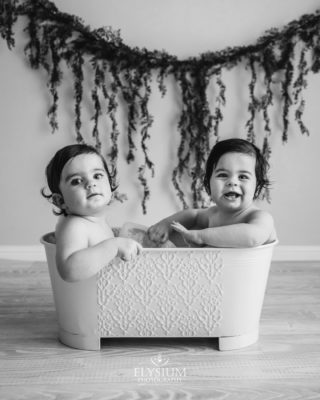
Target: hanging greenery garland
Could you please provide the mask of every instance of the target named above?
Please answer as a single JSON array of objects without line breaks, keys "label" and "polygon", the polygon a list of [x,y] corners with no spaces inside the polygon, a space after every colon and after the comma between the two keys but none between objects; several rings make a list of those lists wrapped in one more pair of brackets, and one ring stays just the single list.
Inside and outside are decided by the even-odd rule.
[{"label": "hanging greenery garland", "polygon": [[[273,29],[267,32],[253,45],[228,48],[221,51],[204,53],[198,57],[181,60],[163,51],[150,51],[146,49],[132,48],[124,44],[118,31],[107,28],[92,30],[78,17],[60,12],[53,3],[47,0],[0,0],[0,34],[11,50],[15,45],[13,27],[20,16],[27,17],[26,33],[29,39],[24,51],[33,69],[44,68],[48,75],[48,85],[52,98],[52,103],[47,113],[53,133],[58,129],[57,113],[59,100],[58,89],[63,80],[63,61],[73,74],[75,125],[76,138],[79,143],[84,141],[81,131],[82,123],[82,106],[84,95],[84,71],[89,65],[93,75],[93,86],[91,96],[94,109],[92,134],[97,148],[101,150],[99,123],[102,115],[107,115],[111,122],[109,160],[115,177],[117,173],[119,128],[116,116],[120,104],[126,103],[128,119],[128,140],[127,163],[133,162],[137,149],[135,137],[140,132],[140,144],[144,161],[138,169],[138,177],[143,188],[142,209],[146,213],[146,203],[150,196],[148,174],[154,176],[155,166],[149,156],[147,145],[153,120],[149,110],[152,80],[155,75],[162,96],[166,94],[166,77],[172,74],[179,86],[183,103],[178,127],[181,137],[177,152],[178,162],[172,173],[172,181],[182,205],[188,207],[182,179],[185,175],[191,177],[192,207],[204,206],[206,200],[202,185],[205,163],[209,149],[210,138],[213,134],[218,138],[220,124],[223,119],[223,108],[226,102],[226,87],[223,80],[223,71],[245,63],[251,74],[248,109],[249,115],[246,125],[248,141],[255,142],[254,122],[258,112],[263,115],[265,133],[262,150],[268,159],[271,152],[269,140],[271,134],[269,113],[277,87],[281,89],[282,100],[283,142],[288,141],[289,110],[295,106],[295,118],[302,134],[310,134],[302,119],[305,106],[303,91],[307,85],[307,76],[310,71],[317,73],[320,69],[320,13],[302,16],[299,20],[291,22],[281,30]],[[209,82],[215,85],[215,105],[212,113],[207,97]],[[257,74],[264,76],[264,95],[257,95]]]}]

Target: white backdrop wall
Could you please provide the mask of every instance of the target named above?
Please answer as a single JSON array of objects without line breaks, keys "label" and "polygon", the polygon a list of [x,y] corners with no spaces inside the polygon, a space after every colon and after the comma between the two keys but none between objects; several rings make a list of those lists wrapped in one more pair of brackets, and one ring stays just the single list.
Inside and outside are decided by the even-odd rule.
[{"label": "white backdrop wall", "polygon": [[[76,142],[73,130],[73,108],[71,86],[66,85],[60,90],[59,131],[52,136],[46,115],[50,100],[46,86],[46,77],[43,72],[31,70],[23,56],[23,49],[26,39],[21,32],[22,24],[17,24],[16,49],[9,51],[4,41],[0,41],[0,130],[1,134],[0,157],[1,190],[0,203],[0,245],[36,245],[43,233],[54,229],[56,218],[52,213],[50,204],[40,196],[40,189],[45,185],[44,170],[48,161],[59,147]],[[271,27],[281,27],[305,13],[311,13],[320,8],[320,0],[213,0],[92,0],[55,0],[55,4],[62,11],[79,16],[93,28],[108,26],[121,30],[121,36],[127,45],[164,50],[181,58],[195,56],[206,51],[215,51],[230,46],[254,43],[258,37]],[[271,175],[273,183],[271,204],[260,204],[274,215],[281,245],[320,245],[319,227],[320,223],[319,202],[320,139],[319,126],[320,74],[309,76],[309,86],[305,95],[307,105],[304,119],[310,131],[310,137],[302,136],[296,124],[291,124],[288,143],[283,145],[281,141],[281,122],[277,105],[273,109]],[[128,220],[148,225],[167,215],[180,209],[171,184],[171,170],[176,161],[176,150],[179,138],[176,127],[179,116],[179,101],[171,84],[167,96],[162,99],[156,85],[151,100],[151,112],[155,118],[149,145],[151,157],[156,165],[156,176],[151,182],[151,199],[148,205],[148,214],[143,216],[140,204],[141,194],[136,172],[139,165],[139,159],[128,168],[124,160],[125,154],[121,149],[119,188],[128,194],[129,200],[124,204],[116,203],[110,206],[110,224],[119,225]],[[227,83],[227,105],[220,133],[222,139],[233,136],[245,137],[245,122],[248,117],[246,98],[249,77],[244,69],[238,68],[225,74],[224,78]],[[90,113],[86,113],[88,122],[84,124],[85,137],[90,141]],[[122,121],[121,141],[125,142],[126,122]],[[257,134],[262,129],[257,122]]]}]

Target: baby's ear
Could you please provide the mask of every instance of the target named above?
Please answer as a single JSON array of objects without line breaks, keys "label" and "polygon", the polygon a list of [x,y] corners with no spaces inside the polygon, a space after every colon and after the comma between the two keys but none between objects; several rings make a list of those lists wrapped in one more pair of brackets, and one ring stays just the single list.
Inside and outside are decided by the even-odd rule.
[{"label": "baby's ear", "polygon": [[62,195],[57,193],[53,193],[52,196],[52,201],[55,206],[61,209],[64,209],[65,207],[65,203]]}]

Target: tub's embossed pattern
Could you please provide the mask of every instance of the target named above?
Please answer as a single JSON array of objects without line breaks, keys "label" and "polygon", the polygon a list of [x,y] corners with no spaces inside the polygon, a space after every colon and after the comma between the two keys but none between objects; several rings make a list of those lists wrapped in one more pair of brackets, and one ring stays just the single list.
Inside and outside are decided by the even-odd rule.
[{"label": "tub's embossed pattern", "polygon": [[116,259],[112,267],[103,269],[100,273],[97,281],[98,303],[98,330],[101,337],[136,337],[143,336],[154,337],[191,337],[212,336],[222,320],[221,302],[223,290],[221,282],[221,274],[223,266],[220,251],[199,254],[191,250],[185,252],[184,257],[171,251],[167,251],[163,249],[161,253],[144,251],[141,256],[134,261],[126,262]]}]

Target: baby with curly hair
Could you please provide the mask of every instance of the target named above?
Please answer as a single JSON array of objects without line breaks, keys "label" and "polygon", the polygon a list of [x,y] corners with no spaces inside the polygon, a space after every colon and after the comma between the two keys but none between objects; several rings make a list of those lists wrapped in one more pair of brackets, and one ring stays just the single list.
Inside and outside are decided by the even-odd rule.
[{"label": "baby with curly hair", "polygon": [[93,276],[117,256],[126,261],[130,260],[138,255],[142,249],[141,245],[134,240],[129,238],[115,237],[107,221],[108,205],[111,199],[112,193],[115,189],[106,162],[96,149],[83,143],[64,147],[57,152],[46,168],[47,183],[52,194],[46,195],[42,189],[42,194],[60,210],[54,214],[61,215],[55,230],[56,244],[56,260],[58,269],[62,278],[67,281],[78,281]]},{"label": "baby with curly hair", "polygon": [[275,241],[277,237],[272,216],[266,211],[259,209],[253,202],[261,196],[264,189],[268,189],[269,183],[267,176],[268,163],[259,150],[254,144],[242,139],[233,138],[218,142],[213,148],[207,160],[204,185],[214,204],[211,208],[199,209],[187,209],[174,214],[160,221],[148,229],[149,238],[155,242],[162,243],[169,239],[178,246],[191,246],[236,247],[252,247]]}]

